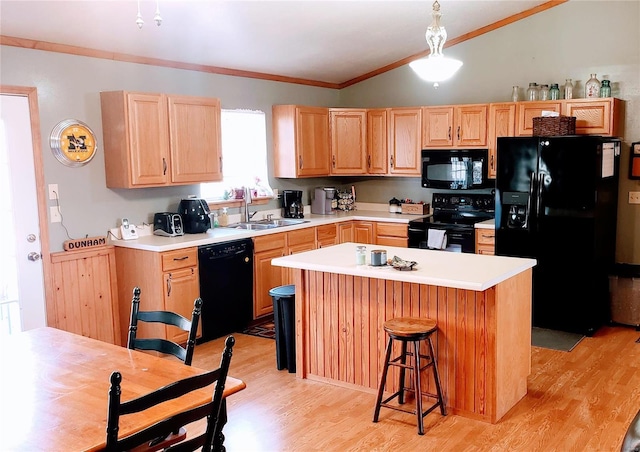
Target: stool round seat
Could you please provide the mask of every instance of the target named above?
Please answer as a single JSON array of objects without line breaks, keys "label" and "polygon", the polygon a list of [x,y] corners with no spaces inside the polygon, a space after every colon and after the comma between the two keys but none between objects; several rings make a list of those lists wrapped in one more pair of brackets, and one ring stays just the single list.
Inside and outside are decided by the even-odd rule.
[{"label": "stool round seat", "polygon": [[413,341],[418,341],[426,339],[428,336],[436,331],[437,325],[435,321],[431,319],[425,318],[402,317],[400,318],[395,318],[385,321],[383,325],[384,330],[393,338],[398,340]]}]

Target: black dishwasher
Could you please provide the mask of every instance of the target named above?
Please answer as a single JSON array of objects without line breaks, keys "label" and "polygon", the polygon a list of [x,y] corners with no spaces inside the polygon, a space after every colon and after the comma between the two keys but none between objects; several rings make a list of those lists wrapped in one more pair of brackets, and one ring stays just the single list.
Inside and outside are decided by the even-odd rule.
[{"label": "black dishwasher", "polygon": [[253,319],[253,243],[251,239],[243,239],[203,246],[198,247],[198,254],[200,289],[200,296],[203,301],[201,322],[202,326],[202,336],[199,342],[205,342],[235,332],[239,332],[246,328]]}]

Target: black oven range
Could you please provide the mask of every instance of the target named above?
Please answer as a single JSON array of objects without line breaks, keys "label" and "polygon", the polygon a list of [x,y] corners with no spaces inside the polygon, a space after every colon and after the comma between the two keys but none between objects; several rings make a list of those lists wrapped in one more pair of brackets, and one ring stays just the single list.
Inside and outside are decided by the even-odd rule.
[{"label": "black oven range", "polygon": [[[446,251],[471,253],[475,253],[475,236],[474,227],[475,223],[495,218],[495,198],[493,194],[472,194],[434,193],[432,198],[433,216],[409,221],[409,248],[442,249]],[[441,246],[432,246],[435,239],[444,236],[447,241]]]}]

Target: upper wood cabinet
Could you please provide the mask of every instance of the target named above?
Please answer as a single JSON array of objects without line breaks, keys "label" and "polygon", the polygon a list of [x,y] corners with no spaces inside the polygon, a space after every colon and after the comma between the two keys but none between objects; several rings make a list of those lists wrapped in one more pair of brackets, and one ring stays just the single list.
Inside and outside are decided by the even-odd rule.
[{"label": "upper wood cabinet", "polygon": [[418,107],[414,108],[392,108],[388,110],[389,116],[389,175],[402,175],[419,176],[421,168],[422,118],[422,109]]},{"label": "upper wood cabinet", "polygon": [[517,103],[517,110],[516,117],[517,119],[516,136],[533,136],[533,118],[542,116],[542,111],[551,111],[561,113],[562,109],[561,105],[561,101],[526,101]]},{"label": "upper wood cabinet", "polygon": [[622,120],[623,110],[623,103],[620,99],[614,98],[595,98],[593,99],[585,99],[567,100],[563,102],[563,115],[576,117],[576,134],[592,134],[610,136],[623,137],[624,121]]},{"label": "upper wood cabinet", "polygon": [[135,188],[159,186],[192,184],[222,180],[221,140],[220,127],[220,103],[218,99],[158,94],[117,91],[101,93],[101,104],[105,161],[106,185],[111,188]]},{"label": "upper wood cabinet", "polygon": [[422,112],[423,118],[422,125],[422,148],[438,148],[459,147],[463,148],[486,147],[487,141],[487,113],[488,107],[485,103],[475,105],[467,105],[432,107],[423,107]]},{"label": "upper wood cabinet", "polygon": [[367,174],[379,174],[383,175],[388,173],[388,139],[389,135],[388,130],[388,109],[369,109],[367,112],[367,137],[366,141],[367,153]]},{"label": "upper wood cabinet", "polygon": [[331,145],[331,175],[350,175],[365,174],[367,171],[367,149],[366,145],[367,129],[367,114],[365,109],[329,109]]},{"label": "upper wood cabinet", "polygon": [[274,157],[274,176],[285,178],[310,177],[326,176],[330,174],[329,115],[329,109],[321,107],[308,107],[292,105],[274,105],[272,110]]},{"label": "upper wood cabinet", "polygon": [[488,169],[488,178],[495,178],[497,169],[497,137],[511,137],[515,136],[516,118],[516,103],[511,102],[509,103],[498,103],[489,105],[488,136],[488,156],[489,160]]}]

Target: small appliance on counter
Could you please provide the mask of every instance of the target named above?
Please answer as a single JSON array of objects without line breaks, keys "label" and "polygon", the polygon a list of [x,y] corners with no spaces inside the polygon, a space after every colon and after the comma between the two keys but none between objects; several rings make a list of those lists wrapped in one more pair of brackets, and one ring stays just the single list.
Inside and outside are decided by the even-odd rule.
[{"label": "small appliance on counter", "polygon": [[184,233],[190,234],[193,233],[204,233],[211,227],[210,210],[206,200],[194,197],[189,197],[181,200],[178,207],[178,213],[181,215],[182,219]]},{"label": "small appliance on counter", "polygon": [[181,236],[184,235],[181,216],[178,213],[162,212],[160,213],[155,213],[154,218],[153,231],[154,235],[169,237]]},{"label": "small appliance on counter", "polygon": [[302,203],[302,191],[298,190],[283,190],[282,195],[283,218],[304,218],[303,211],[304,207]]},{"label": "small appliance on counter", "polygon": [[336,188],[328,187],[320,187],[314,189],[314,198],[311,204],[311,213],[325,215],[330,214],[334,214],[333,205],[335,205],[334,199],[336,195]]}]

